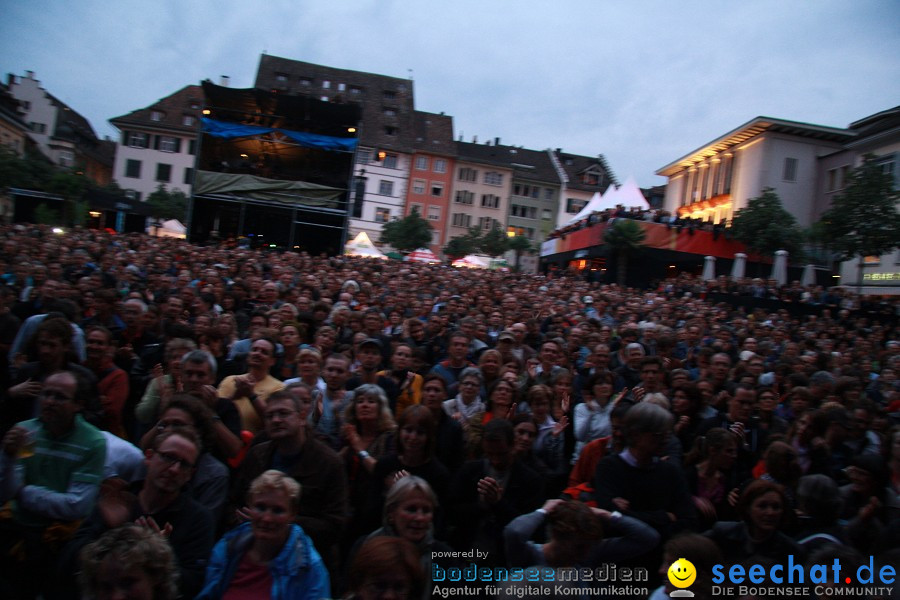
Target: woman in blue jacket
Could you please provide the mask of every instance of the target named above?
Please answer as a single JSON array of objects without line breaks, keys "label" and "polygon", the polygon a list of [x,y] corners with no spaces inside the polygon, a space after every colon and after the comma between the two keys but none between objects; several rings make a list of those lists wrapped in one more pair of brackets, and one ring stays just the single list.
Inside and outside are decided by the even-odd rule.
[{"label": "woman in blue jacket", "polygon": [[248,492],[249,505],[246,510],[249,521],[226,534],[215,546],[208,566],[203,591],[197,596],[198,600],[227,599],[231,597],[283,600],[317,600],[331,595],[328,573],[319,554],[310,539],[294,521],[300,495],[300,485],[293,479],[276,470],[268,470],[254,480]]}]

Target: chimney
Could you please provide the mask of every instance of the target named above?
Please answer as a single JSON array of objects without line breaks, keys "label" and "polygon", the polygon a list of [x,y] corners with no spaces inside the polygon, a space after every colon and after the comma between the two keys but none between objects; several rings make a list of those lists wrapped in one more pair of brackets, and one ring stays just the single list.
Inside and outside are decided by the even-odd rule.
[{"label": "chimney", "polygon": [[230,77],[226,75],[221,75],[220,78],[220,85],[224,87],[228,87],[229,85]]},{"label": "chimney", "polygon": [[561,154],[562,150],[561,148],[556,148],[555,152],[556,152],[557,155]]},{"label": "chimney", "polygon": [[474,136],[473,137],[472,143],[474,144],[478,142],[478,140],[477,136],[478,135]]},{"label": "chimney", "polygon": [[494,140],[494,146],[499,146],[500,144],[500,137],[495,137]]}]

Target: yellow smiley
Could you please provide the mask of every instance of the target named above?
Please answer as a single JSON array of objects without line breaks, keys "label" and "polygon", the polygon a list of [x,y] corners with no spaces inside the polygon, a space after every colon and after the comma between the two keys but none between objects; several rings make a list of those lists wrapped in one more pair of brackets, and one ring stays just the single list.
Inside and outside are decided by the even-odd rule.
[{"label": "yellow smiley", "polygon": [[696,578],[696,570],[693,564],[684,558],[680,558],[671,564],[667,572],[670,583],[677,588],[686,588],[693,584]]}]

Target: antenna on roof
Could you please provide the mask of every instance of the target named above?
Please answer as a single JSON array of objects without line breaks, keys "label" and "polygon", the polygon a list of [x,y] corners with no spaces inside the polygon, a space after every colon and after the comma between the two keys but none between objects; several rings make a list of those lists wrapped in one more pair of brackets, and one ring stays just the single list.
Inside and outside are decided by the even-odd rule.
[{"label": "antenna on roof", "polygon": [[408,78],[411,82],[412,81],[414,80],[413,73],[413,69],[409,68],[408,69],[408,74],[409,74]]}]

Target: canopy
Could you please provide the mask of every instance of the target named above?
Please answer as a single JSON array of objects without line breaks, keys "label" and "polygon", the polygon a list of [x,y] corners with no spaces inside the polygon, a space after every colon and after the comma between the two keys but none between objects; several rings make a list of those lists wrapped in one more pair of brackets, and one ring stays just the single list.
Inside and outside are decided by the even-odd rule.
[{"label": "canopy", "polygon": [[646,210],[650,209],[649,204],[635,181],[633,177],[629,176],[625,183],[616,190],[615,204],[609,208],[611,208],[617,205],[621,205],[627,208],[638,208]]},{"label": "canopy", "polygon": [[611,184],[603,194],[595,193],[586,206],[566,224],[572,224],[588,216],[593,213],[616,208],[619,204],[627,208],[650,209],[649,204],[637,185],[633,177],[629,177],[619,188]]},{"label": "canopy", "polygon": [[429,248],[419,248],[406,256],[405,260],[412,262],[435,263],[440,263],[441,261]]},{"label": "canopy", "polygon": [[373,244],[365,231],[362,231],[351,241],[345,245],[344,254],[350,256],[377,258],[387,260],[387,257]]},{"label": "canopy", "polygon": [[186,239],[186,228],[180,221],[173,219],[162,222],[159,227],[149,226],[150,233],[158,237],[169,237],[181,239]]},{"label": "canopy", "polygon": [[477,255],[469,255],[452,262],[452,266],[457,267],[488,269],[490,266],[491,259],[489,257]]}]

